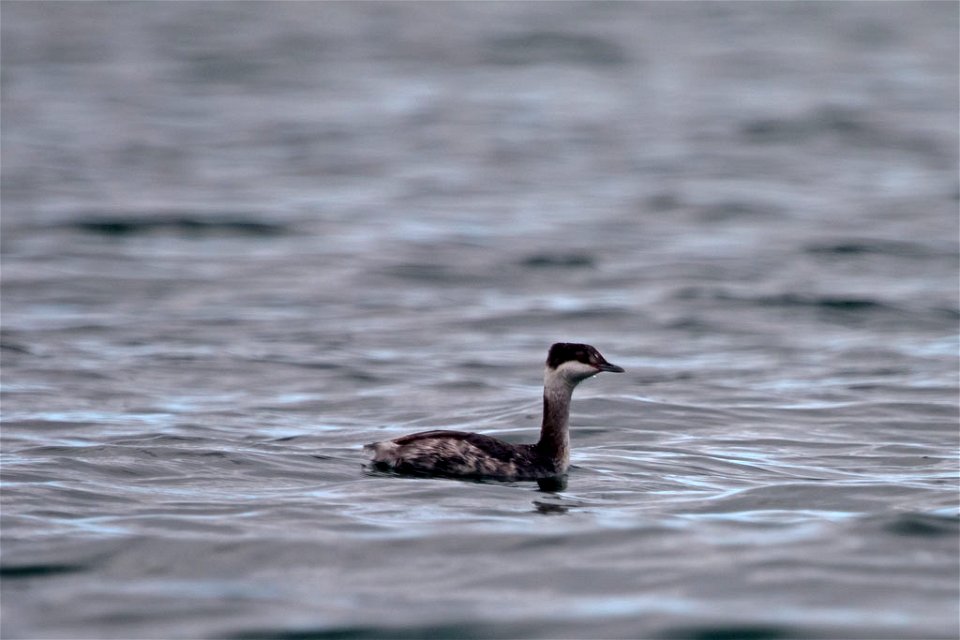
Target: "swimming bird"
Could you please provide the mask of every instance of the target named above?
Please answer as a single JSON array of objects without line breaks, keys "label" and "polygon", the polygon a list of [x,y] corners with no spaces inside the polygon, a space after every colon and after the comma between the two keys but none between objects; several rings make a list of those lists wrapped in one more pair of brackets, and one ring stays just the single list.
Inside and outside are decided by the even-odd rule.
[{"label": "swimming bird", "polygon": [[570,404],[574,388],[581,382],[601,372],[624,372],[623,368],[608,362],[592,345],[575,343],[556,343],[549,348],[544,375],[543,416],[539,442],[532,444],[513,444],[482,434],[449,430],[433,430],[368,444],[363,447],[377,468],[418,475],[513,480],[537,480],[564,476],[568,470],[570,458],[569,425]]}]

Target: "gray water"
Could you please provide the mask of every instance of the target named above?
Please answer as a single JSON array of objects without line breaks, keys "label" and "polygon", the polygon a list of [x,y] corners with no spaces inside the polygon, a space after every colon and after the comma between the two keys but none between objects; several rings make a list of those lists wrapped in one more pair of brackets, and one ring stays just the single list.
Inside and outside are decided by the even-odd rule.
[{"label": "gray water", "polygon": [[[2,3],[2,634],[4,638],[901,638],[955,638],[958,634],[958,12],[957,3],[23,3]],[[364,468],[362,443],[435,427],[481,431],[519,443],[537,438],[545,349],[560,340],[590,342],[628,373],[599,376],[578,388],[573,404],[573,466],[566,488],[394,477]]]}]

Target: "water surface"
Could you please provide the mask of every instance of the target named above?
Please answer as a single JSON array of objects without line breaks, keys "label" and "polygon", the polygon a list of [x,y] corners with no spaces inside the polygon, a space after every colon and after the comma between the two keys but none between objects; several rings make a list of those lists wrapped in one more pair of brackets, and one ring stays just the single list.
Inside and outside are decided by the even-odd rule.
[{"label": "water surface", "polygon": [[[2,631],[5,638],[949,638],[958,636],[958,355],[957,5],[952,3],[270,3],[8,3],[3,3],[2,429]],[[595,378],[578,388],[573,405],[573,468],[564,490],[543,491],[531,483],[478,483],[393,477],[363,468],[362,443],[438,427],[483,431],[518,443],[536,438],[545,349],[560,340],[590,342],[628,373]]]}]

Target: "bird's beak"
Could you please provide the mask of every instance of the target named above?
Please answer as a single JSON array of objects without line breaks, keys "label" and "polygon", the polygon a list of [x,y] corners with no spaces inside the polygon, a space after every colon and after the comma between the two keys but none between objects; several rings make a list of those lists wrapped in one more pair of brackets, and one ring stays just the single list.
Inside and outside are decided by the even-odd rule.
[{"label": "bird's beak", "polygon": [[597,365],[598,371],[605,372],[611,372],[620,373],[625,372],[625,369],[619,366],[610,363],[604,362],[604,363]]}]

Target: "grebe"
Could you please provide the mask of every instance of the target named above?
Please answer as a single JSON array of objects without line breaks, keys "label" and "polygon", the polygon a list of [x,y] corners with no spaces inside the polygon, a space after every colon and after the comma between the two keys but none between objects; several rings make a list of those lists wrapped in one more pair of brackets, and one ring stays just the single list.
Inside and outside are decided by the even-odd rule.
[{"label": "grebe", "polygon": [[540,438],[536,444],[513,444],[482,434],[448,430],[436,430],[417,433],[363,446],[376,467],[411,474],[513,480],[535,480],[564,476],[569,466],[569,431],[568,424],[572,392],[580,382],[601,372],[624,372],[623,368],[609,363],[593,346],[574,343],[556,343],[549,348],[544,377],[543,416]]}]

